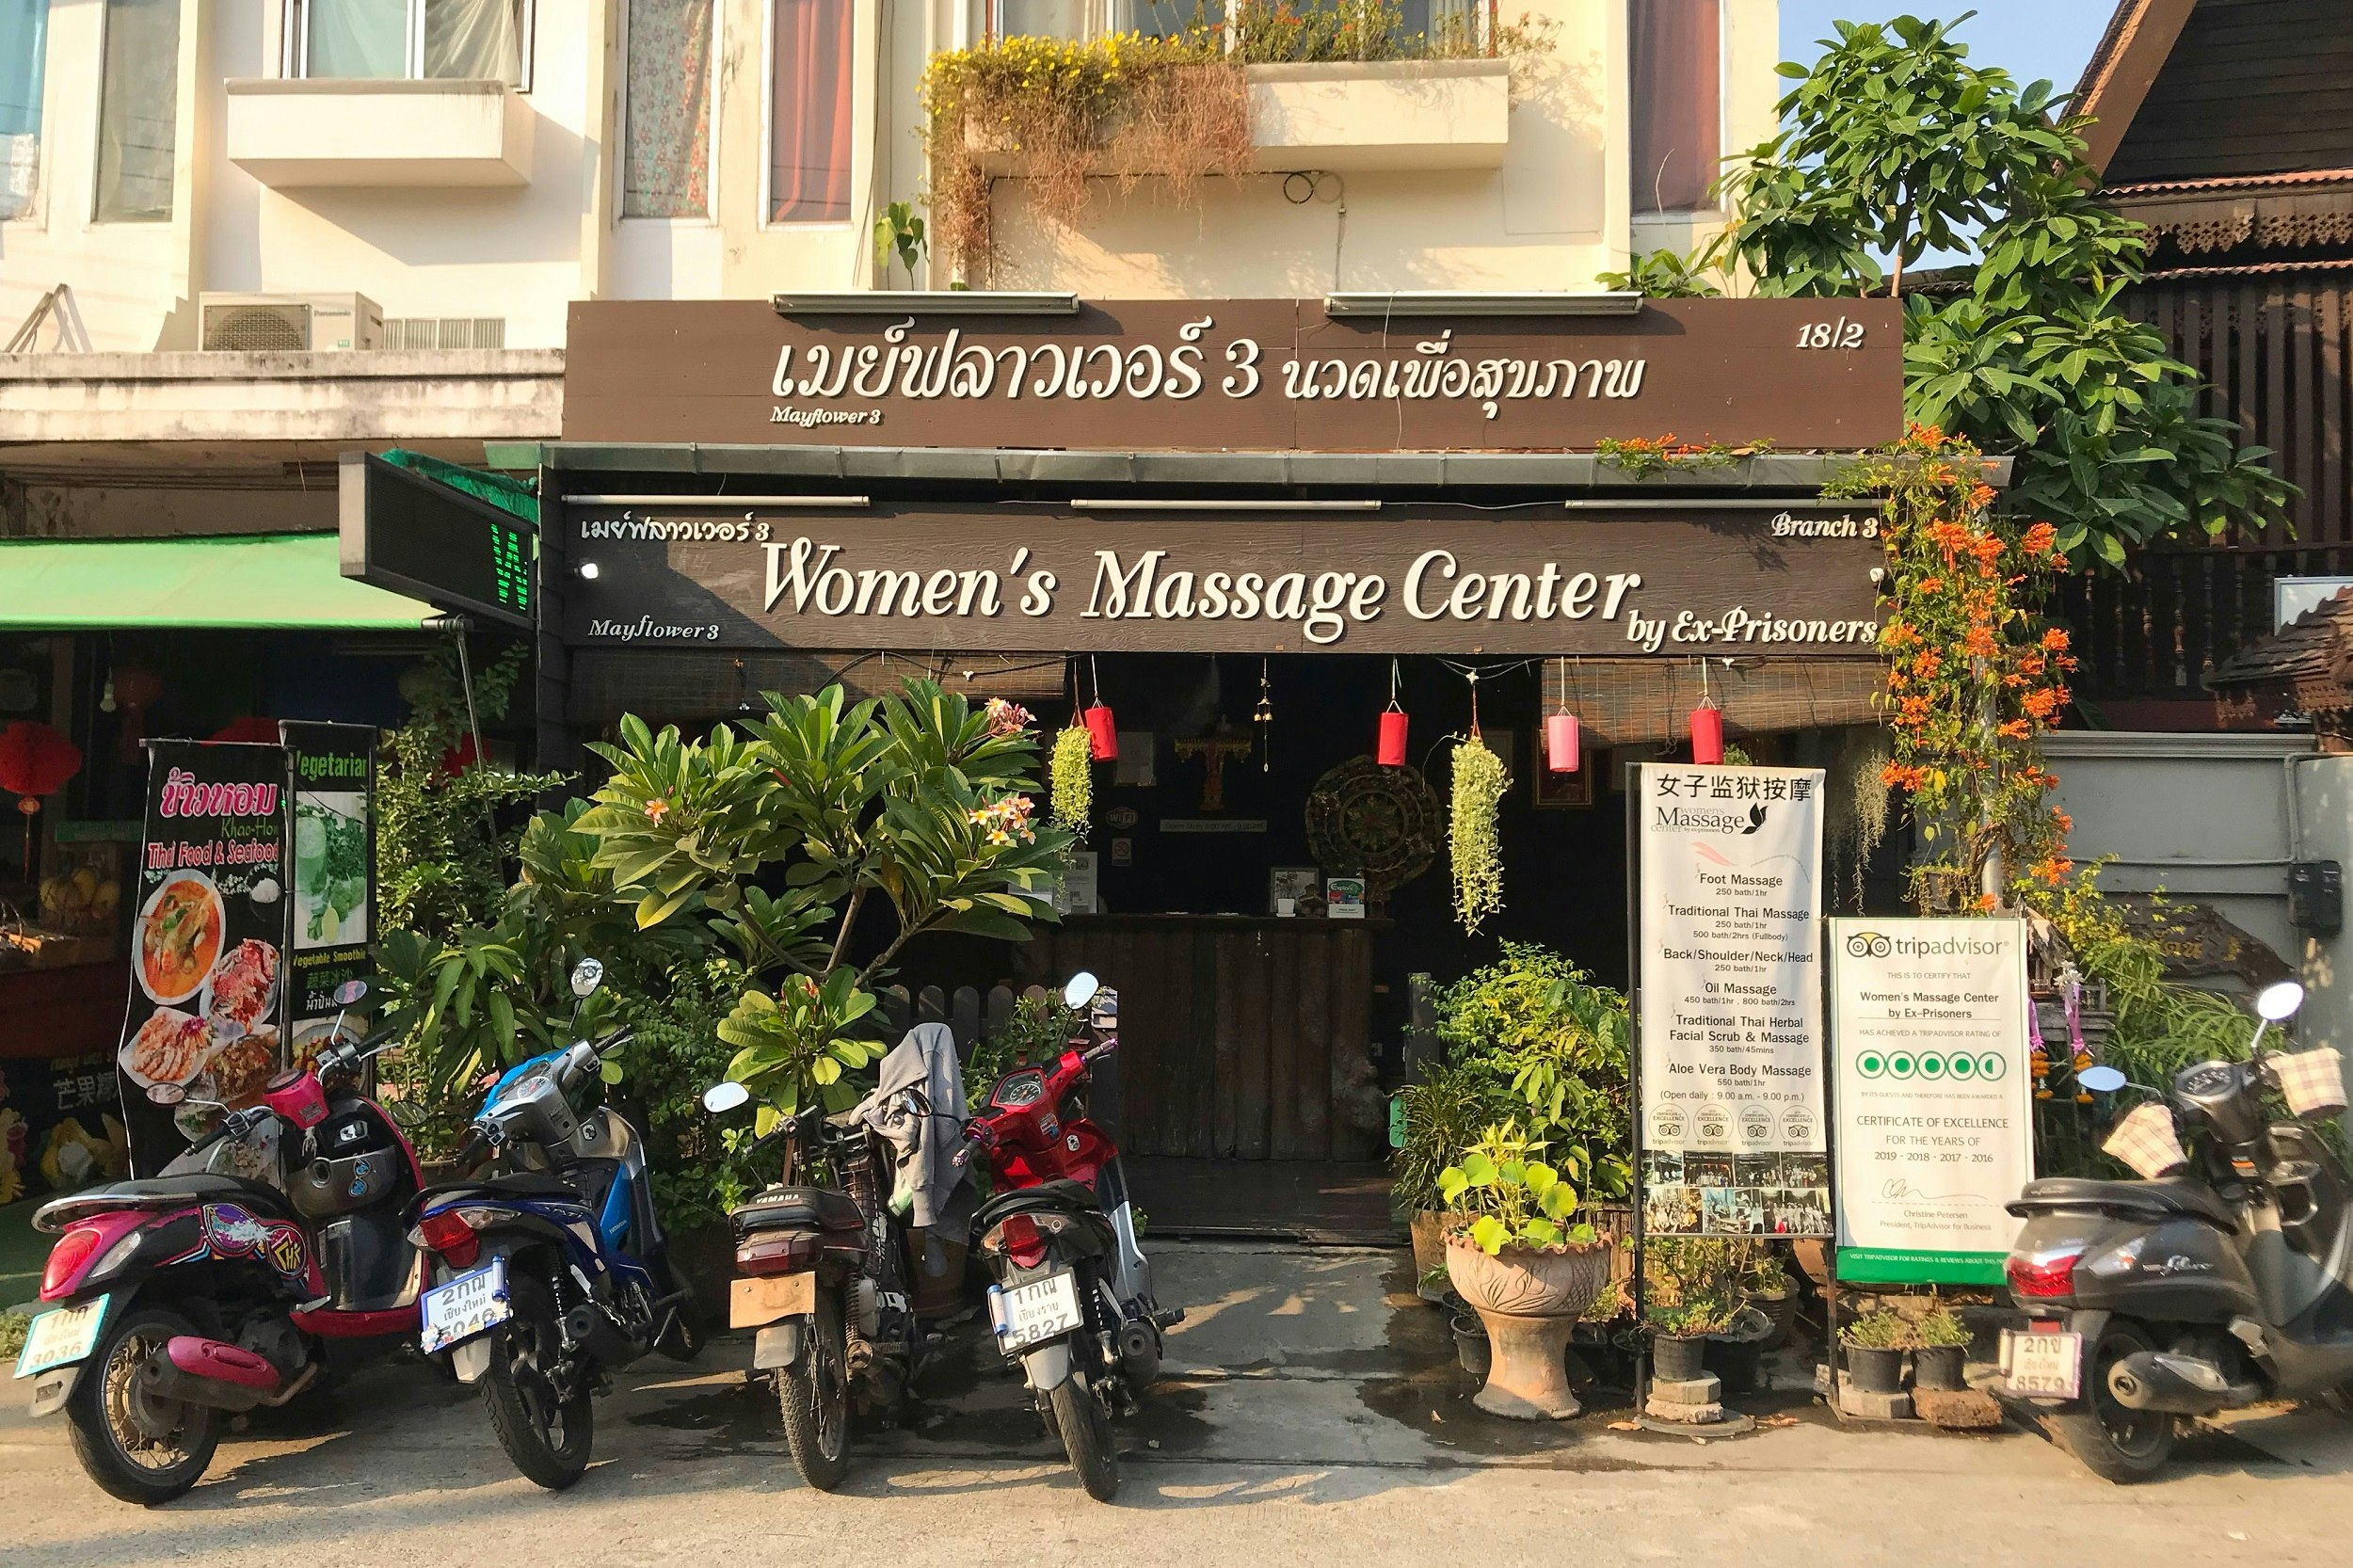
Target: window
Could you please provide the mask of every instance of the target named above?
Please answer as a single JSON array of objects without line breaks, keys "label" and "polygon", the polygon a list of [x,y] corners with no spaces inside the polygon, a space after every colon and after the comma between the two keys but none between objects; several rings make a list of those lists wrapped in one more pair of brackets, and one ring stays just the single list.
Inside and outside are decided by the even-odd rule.
[{"label": "window", "polygon": [[846,221],[849,217],[852,91],[852,0],[772,0],[768,219],[776,224]]},{"label": "window", "polygon": [[1720,0],[1629,0],[1629,72],[1633,211],[1640,212],[1688,211],[1705,208],[1721,162]]},{"label": "window", "polygon": [[180,0],[104,0],[100,118],[94,217],[101,221],[168,221],[172,216],[176,140]]},{"label": "window", "polygon": [[39,173],[48,0],[0,0],[0,221],[24,216],[31,207]]},{"label": "window", "polygon": [[714,0],[628,0],[624,157],[621,216],[632,218],[705,217],[710,215],[712,93],[715,21]]},{"label": "window", "polygon": [[321,78],[404,78],[494,80],[526,88],[531,31],[530,0],[288,0],[287,74]]}]

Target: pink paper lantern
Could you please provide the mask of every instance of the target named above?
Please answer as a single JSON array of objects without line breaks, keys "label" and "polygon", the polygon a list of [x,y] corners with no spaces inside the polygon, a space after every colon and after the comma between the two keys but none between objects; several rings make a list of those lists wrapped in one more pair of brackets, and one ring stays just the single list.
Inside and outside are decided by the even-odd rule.
[{"label": "pink paper lantern", "polygon": [[1573,713],[1557,712],[1547,716],[1545,722],[1546,760],[1549,771],[1558,774],[1575,774],[1580,765],[1580,736],[1578,720]]},{"label": "pink paper lantern", "polygon": [[1405,765],[1407,755],[1408,715],[1401,709],[1392,708],[1380,713],[1375,761],[1383,767],[1400,767]]}]

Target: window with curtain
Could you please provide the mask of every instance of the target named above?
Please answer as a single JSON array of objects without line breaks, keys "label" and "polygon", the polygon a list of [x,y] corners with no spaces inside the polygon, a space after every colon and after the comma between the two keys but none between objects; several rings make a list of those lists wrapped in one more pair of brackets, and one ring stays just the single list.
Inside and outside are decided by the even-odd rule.
[{"label": "window with curtain", "polygon": [[292,0],[288,17],[297,30],[299,74],[320,78],[409,78],[496,80],[521,87],[529,47],[528,0]]},{"label": "window with curtain", "polygon": [[168,221],[173,210],[180,0],[104,0],[95,217],[102,221]]},{"label": "window with curtain", "polygon": [[621,216],[635,218],[702,217],[710,216],[712,92],[715,16],[713,0],[628,0],[624,157]]},{"label": "window with curtain", "polygon": [[31,207],[39,173],[48,0],[0,0],[0,221],[21,216]]},{"label": "window with curtain", "polygon": [[1709,189],[1720,174],[1721,91],[1720,0],[1629,0],[1629,73],[1633,211],[1640,212],[1690,211],[1710,205]]},{"label": "window with curtain", "polygon": [[769,221],[778,224],[846,221],[850,215],[852,79],[852,0],[771,0],[771,108]]}]

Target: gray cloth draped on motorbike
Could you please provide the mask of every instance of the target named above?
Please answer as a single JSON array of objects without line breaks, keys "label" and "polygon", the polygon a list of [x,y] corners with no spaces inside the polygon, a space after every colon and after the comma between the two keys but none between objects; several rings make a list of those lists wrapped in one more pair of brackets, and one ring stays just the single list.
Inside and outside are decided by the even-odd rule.
[{"label": "gray cloth draped on motorbike", "polygon": [[[915,1026],[881,1061],[877,1087],[850,1112],[875,1131],[893,1148],[896,1175],[892,1206],[906,1202],[909,1222],[942,1240],[959,1242],[968,1239],[973,1206],[968,1188],[958,1197],[967,1172],[953,1162],[963,1133],[966,1104],[959,1056],[953,1035],[945,1024],[927,1023]],[[908,1090],[919,1093],[932,1113],[909,1103]]]}]

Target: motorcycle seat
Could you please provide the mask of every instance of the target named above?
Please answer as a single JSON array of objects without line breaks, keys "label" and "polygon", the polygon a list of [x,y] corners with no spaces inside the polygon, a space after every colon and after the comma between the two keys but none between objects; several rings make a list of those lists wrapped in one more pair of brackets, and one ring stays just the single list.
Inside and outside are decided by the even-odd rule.
[{"label": "motorcycle seat", "polygon": [[456,1179],[425,1187],[414,1202],[419,1208],[455,1194],[475,1192],[489,1196],[526,1199],[584,1201],[579,1188],[557,1177],[539,1172],[520,1172],[504,1175]]},{"label": "motorcycle seat", "polygon": [[2142,1213],[2179,1215],[2201,1220],[2233,1232],[2238,1225],[2238,1215],[2205,1184],[2190,1180],[2113,1181],[2076,1177],[2049,1177],[2028,1182],[2018,1200],[2006,1207],[2011,1214],[2023,1216],[2046,1209],[2082,1208],[2121,1209]]},{"label": "motorcycle seat", "polygon": [[864,1229],[865,1219],[858,1208],[844,1194],[824,1188],[804,1186],[769,1189],[729,1214],[733,1229],[739,1238],[762,1230],[786,1229],[808,1229],[855,1232]]},{"label": "motorcycle seat", "polygon": [[1026,1188],[1016,1189],[992,1196],[974,1216],[973,1224],[976,1233],[985,1231],[1014,1213],[1045,1211],[1063,1212],[1101,1212],[1101,1203],[1094,1189],[1079,1181],[1059,1177]]},{"label": "motorcycle seat", "polygon": [[70,1222],[110,1210],[127,1208],[166,1208],[189,1204],[228,1201],[255,1208],[274,1218],[292,1218],[289,1197],[277,1188],[228,1174],[199,1172],[119,1181],[52,1199],[35,1213],[35,1227],[45,1231],[60,1229]]}]

